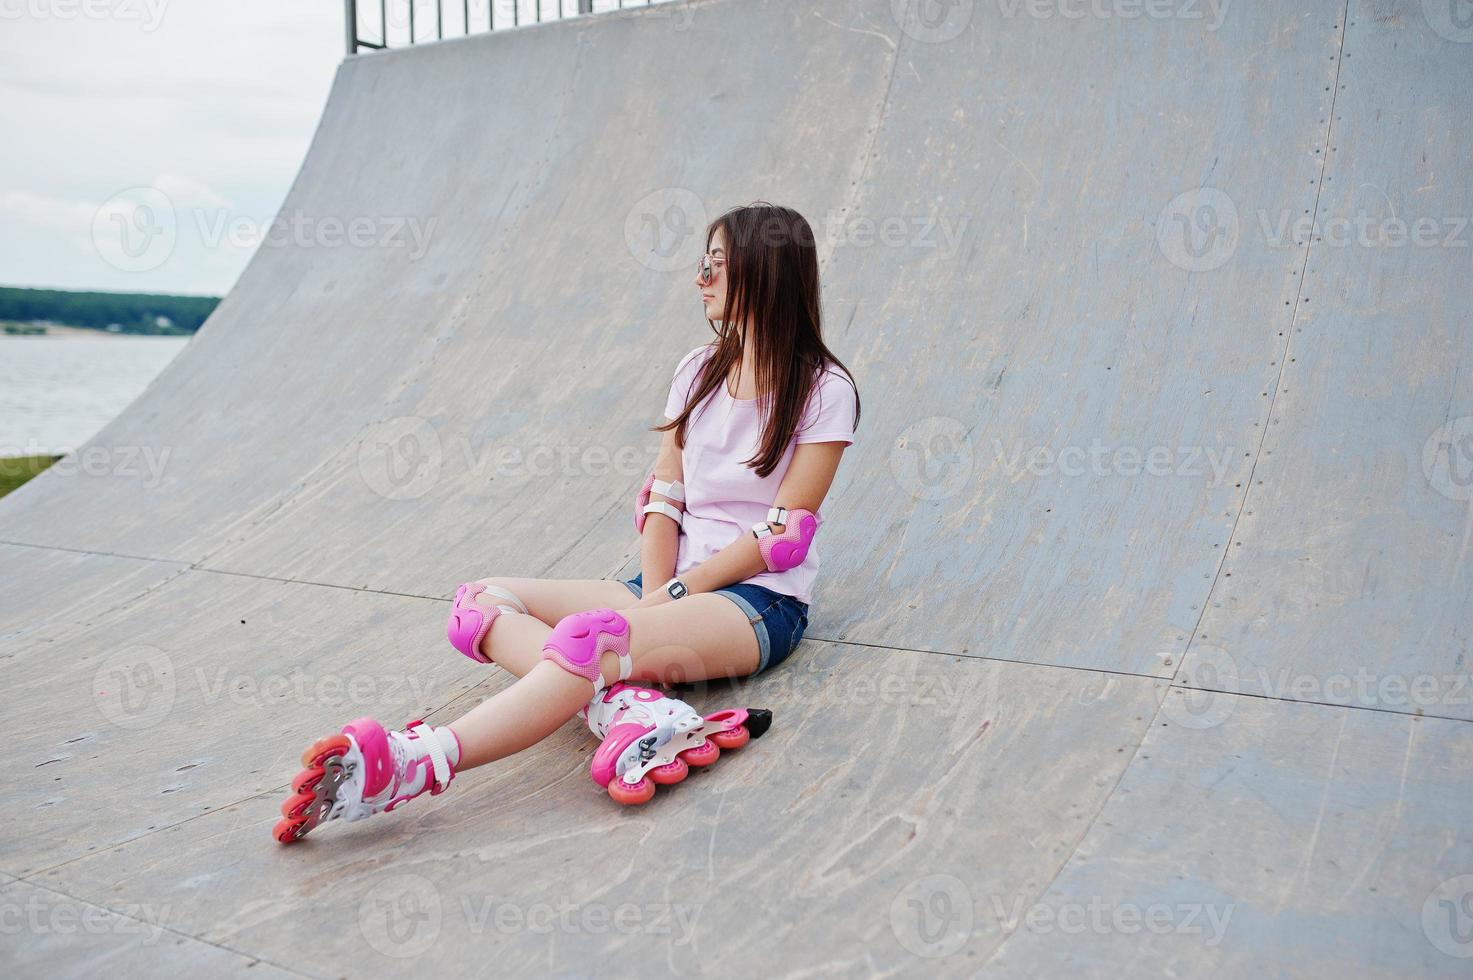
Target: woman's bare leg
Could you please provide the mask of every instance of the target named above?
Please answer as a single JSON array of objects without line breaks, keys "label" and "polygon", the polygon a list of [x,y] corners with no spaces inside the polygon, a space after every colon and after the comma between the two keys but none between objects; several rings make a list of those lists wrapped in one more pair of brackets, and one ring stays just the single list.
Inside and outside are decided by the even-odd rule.
[{"label": "woman's bare leg", "polygon": [[[563,617],[572,613],[595,608],[624,609],[638,601],[628,587],[621,582],[602,580],[521,579],[496,577],[477,580],[483,585],[499,587],[511,592],[527,607],[528,614],[502,611],[482,641],[481,653],[517,677],[524,677],[541,659],[540,651],[552,627]],[[488,608],[504,600],[493,594],[483,593],[476,597],[477,604]]]},{"label": "woman's bare leg", "polygon": [[550,662],[538,662],[524,677],[449,724],[460,744],[460,761],[456,771],[477,767],[523,750],[550,735],[576,714],[592,697],[592,683]]},{"label": "woman's bare leg", "polygon": [[[498,658],[526,672],[513,684],[447,726],[415,726],[408,731],[387,732],[371,719],[360,719],[308,747],[272,835],[281,843],[293,843],[328,819],[356,820],[384,812],[427,791],[438,792],[451,774],[511,755],[547,737],[592,699],[593,683],[540,656],[553,628],[523,613],[504,613],[491,625],[501,633],[495,643]],[[758,665],[758,643],[744,613],[724,596],[702,594],[667,603],[631,607],[625,614],[632,680],[695,680],[746,675]],[[665,705],[672,723],[700,724],[685,707],[664,698],[647,703]],[[653,784],[628,791],[610,782],[610,795],[624,803],[647,799]],[[610,652],[600,666],[605,677],[617,677],[617,658]],[[654,757],[640,757],[660,771],[676,759],[663,760],[657,747]],[[713,731],[711,742],[721,748],[720,734]],[[612,751],[625,751],[633,742],[616,745]],[[594,772],[602,783],[607,764]],[[634,711],[631,703],[610,710]],[[687,766],[703,764],[681,757]],[[601,731],[612,717],[597,722]],[[647,748],[641,735],[639,752]]]},{"label": "woman's bare leg", "polygon": [[[449,724],[460,742],[460,772],[524,750],[549,735],[576,714],[593,697],[592,683],[542,659],[540,653],[552,628],[519,614],[502,614],[493,626],[492,633],[507,627],[497,640],[488,642],[498,660],[529,667],[519,680]],[[760,655],[756,636],[744,612],[727,597],[704,592],[660,605],[621,610],[630,625],[630,652],[633,663],[632,681],[701,680],[745,676],[756,671]],[[604,677],[617,677],[618,659],[607,653],[602,666]]]}]

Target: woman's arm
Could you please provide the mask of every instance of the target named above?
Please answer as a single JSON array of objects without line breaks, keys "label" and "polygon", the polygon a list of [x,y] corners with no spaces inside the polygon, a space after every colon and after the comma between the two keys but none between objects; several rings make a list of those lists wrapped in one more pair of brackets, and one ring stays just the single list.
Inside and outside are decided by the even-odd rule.
[{"label": "woman's arm", "polygon": [[[641,547],[641,573],[646,593],[666,582],[673,576],[678,554],[679,525],[665,514],[651,513],[646,516]],[[683,482],[683,466],[681,452],[676,445],[675,429],[663,433],[660,449],[654,469],[656,479],[668,482]],[[650,502],[664,501],[683,513],[685,504],[651,491]]]},{"label": "woman's arm", "polygon": [[[847,444],[843,442],[801,443],[795,448],[789,469],[780,486],[775,503],[790,510],[803,509],[816,512],[827,494]],[[738,538],[707,560],[687,571],[682,578],[690,592],[711,592],[731,584],[743,581],[767,569],[756,538],[745,530]],[[637,605],[656,605],[671,599],[656,587],[668,580],[673,572],[673,558],[670,573],[663,578],[645,578],[645,597]],[[780,534],[785,528],[778,524],[775,528]],[[646,541],[651,535],[647,524]]]}]

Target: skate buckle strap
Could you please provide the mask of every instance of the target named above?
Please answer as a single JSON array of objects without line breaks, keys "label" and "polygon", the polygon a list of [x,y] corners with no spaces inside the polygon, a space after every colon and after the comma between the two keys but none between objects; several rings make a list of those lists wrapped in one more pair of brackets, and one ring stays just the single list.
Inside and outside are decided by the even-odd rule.
[{"label": "skate buckle strap", "polygon": [[446,754],[432,728],[423,722],[417,720],[406,726],[406,731],[414,735],[425,744],[431,761],[433,780],[432,795],[440,793],[448,784],[453,774]]}]

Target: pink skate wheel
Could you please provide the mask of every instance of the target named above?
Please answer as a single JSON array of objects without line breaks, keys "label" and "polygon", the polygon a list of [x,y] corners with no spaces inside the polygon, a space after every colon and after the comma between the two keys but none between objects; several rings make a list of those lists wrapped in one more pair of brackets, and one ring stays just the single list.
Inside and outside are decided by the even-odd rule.
[{"label": "pink skate wheel", "polygon": [[307,817],[298,818],[285,818],[277,822],[272,831],[273,836],[280,844],[289,844],[294,842],[304,835],[302,829],[307,823]]},{"label": "pink skate wheel", "polygon": [[346,736],[340,733],[336,733],[317,740],[302,755],[301,760],[303,767],[321,769],[328,758],[345,754],[351,744]]},{"label": "pink skate wheel", "polygon": [[743,725],[736,728],[721,732],[714,733],[707,737],[722,750],[731,750],[738,749],[746,745],[750,739],[750,733]]},{"label": "pink skate wheel", "polygon": [[691,767],[703,767],[713,764],[720,756],[721,750],[715,743],[708,740],[700,745],[683,751],[679,755]]},{"label": "pink skate wheel", "polygon": [[304,793],[300,792],[285,800],[280,809],[284,817],[291,819],[303,817],[308,807],[316,801],[316,794],[309,792]]},{"label": "pink skate wheel", "polygon": [[690,771],[686,762],[678,756],[669,763],[651,769],[647,775],[654,783],[662,785],[672,785],[685,779]]},{"label": "pink skate wheel", "polygon": [[646,775],[633,785],[627,783],[621,778],[616,778],[610,781],[607,788],[608,794],[616,801],[624,805],[638,805],[646,802],[654,796],[656,786]]}]

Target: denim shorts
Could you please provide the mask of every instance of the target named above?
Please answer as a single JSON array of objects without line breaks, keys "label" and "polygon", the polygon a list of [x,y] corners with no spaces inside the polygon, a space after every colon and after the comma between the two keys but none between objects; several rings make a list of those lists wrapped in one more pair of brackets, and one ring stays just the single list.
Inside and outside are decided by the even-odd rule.
[{"label": "denim shorts", "polygon": [[[808,604],[761,586],[740,583],[716,590],[714,594],[723,595],[735,602],[747,617],[757,637],[760,655],[756,674],[781,664],[799,644],[808,624]],[[642,597],[642,574],[624,582],[636,597]]]}]

